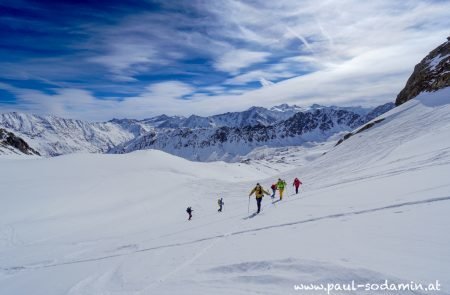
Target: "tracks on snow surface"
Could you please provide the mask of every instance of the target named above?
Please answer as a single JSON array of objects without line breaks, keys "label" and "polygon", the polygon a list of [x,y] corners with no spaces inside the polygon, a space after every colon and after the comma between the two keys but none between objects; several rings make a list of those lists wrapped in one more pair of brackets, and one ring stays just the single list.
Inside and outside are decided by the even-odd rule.
[{"label": "tracks on snow surface", "polygon": [[255,232],[266,230],[279,228],[325,220],[370,213],[398,208],[445,201],[450,201],[450,196],[433,198],[423,200],[406,202],[389,205],[370,209],[358,210],[321,216],[284,223],[254,228],[222,234],[207,237],[190,241],[177,243],[168,244],[140,249],[125,253],[116,254],[70,261],[39,265],[6,267],[8,268],[1,268],[2,271],[9,272],[28,270],[49,268],[54,267],[75,264],[99,261],[119,257],[166,248],[170,248],[199,243],[206,241]]}]

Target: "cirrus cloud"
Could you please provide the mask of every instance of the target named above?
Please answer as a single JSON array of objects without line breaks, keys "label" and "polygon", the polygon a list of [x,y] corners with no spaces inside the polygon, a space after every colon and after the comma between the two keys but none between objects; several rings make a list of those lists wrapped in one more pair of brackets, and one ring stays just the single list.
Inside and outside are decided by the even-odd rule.
[{"label": "cirrus cloud", "polygon": [[113,0],[105,7],[88,4],[75,5],[63,2],[52,5],[24,0],[25,5],[9,4],[5,15],[0,20],[3,29],[0,33],[0,80],[3,89],[14,97],[0,100],[1,111],[17,110],[40,113],[50,113],[93,120],[113,117],[144,117],[162,113],[175,114],[206,114],[243,109],[255,105],[268,106],[286,101],[302,105],[313,103],[332,104],[361,104],[372,105],[393,100],[418,62],[431,50],[444,41],[448,34],[450,5],[449,1],[414,0],[403,2],[384,0],[365,2],[354,0],[332,0],[319,3],[313,0],[247,1],[154,1],[125,3]]}]

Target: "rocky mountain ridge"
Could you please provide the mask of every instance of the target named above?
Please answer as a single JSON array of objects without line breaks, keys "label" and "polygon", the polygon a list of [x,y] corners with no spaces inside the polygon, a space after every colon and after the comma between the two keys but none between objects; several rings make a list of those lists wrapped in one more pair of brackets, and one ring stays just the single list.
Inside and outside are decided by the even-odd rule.
[{"label": "rocky mountain ridge", "polygon": [[405,86],[398,95],[395,102],[396,106],[400,105],[409,100],[412,99],[422,92],[433,92],[446,87],[450,87],[450,37],[448,37],[446,42],[445,42],[429,53],[420,63],[416,65],[412,74],[408,80]]},{"label": "rocky mountain ridge", "polygon": [[37,155],[41,155],[37,151],[30,147],[27,142],[13,133],[1,128],[0,129],[0,154],[14,154]]}]

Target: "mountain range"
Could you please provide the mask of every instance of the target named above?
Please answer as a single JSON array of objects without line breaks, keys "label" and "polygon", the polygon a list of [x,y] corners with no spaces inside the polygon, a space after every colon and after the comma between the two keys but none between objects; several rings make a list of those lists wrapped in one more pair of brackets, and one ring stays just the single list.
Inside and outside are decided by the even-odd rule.
[{"label": "mountain range", "polygon": [[[145,149],[159,149],[191,160],[202,161],[211,161],[218,160],[233,161],[250,152],[255,148],[263,146],[276,147],[299,145],[309,142],[321,142],[325,141],[334,134],[345,131],[350,131],[389,110],[395,106],[392,102],[374,109],[327,107],[315,105],[306,110],[299,111],[288,117],[284,112],[278,111],[280,117],[270,117],[266,114],[272,115],[274,111],[261,108],[252,108],[241,113],[232,113],[220,115],[222,122],[231,121],[235,124],[198,128],[188,128],[184,127],[156,129],[111,149],[109,153],[125,153]],[[240,117],[241,121],[233,120]],[[243,120],[247,124],[242,124]]]},{"label": "mountain range", "polygon": [[232,160],[237,156],[244,155],[256,147],[265,145],[272,146],[284,146],[301,144],[308,141],[323,141],[337,132],[349,131],[393,107],[394,103],[389,103],[374,109],[357,107],[328,107],[316,105],[306,108],[284,104],[270,108],[252,107],[242,112],[232,112],[206,117],[196,116],[184,117],[163,115],[142,120],[128,119],[114,119],[107,122],[89,122],[52,116],[41,116],[14,112],[0,115],[0,127],[17,135],[43,156],[53,156],[78,152],[101,153],[120,153],[129,152],[139,149],[158,149],[193,160],[205,161],[218,160]]}]

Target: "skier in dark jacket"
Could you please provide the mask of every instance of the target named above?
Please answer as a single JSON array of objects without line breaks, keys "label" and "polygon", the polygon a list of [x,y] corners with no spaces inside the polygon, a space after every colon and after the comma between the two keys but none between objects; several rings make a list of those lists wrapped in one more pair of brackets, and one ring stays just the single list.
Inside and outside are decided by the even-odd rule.
[{"label": "skier in dark jacket", "polygon": [[272,192],[271,198],[274,199],[275,197],[275,195],[277,188],[276,184],[272,184],[271,186]]},{"label": "skier in dark jacket", "polygon": [[218,212],[222,212],[223,206],[224,205],[223,198],[219,198],[218,201],[218,205],[219,207]]},{"label": "skier in dark jacket", "polygon": [[192,212],[195,211],[191,209],[193,208],[189,207],[186,209],[186,211],[189,215],[188,221],[189,220],[191,220],[192,216]]}]

